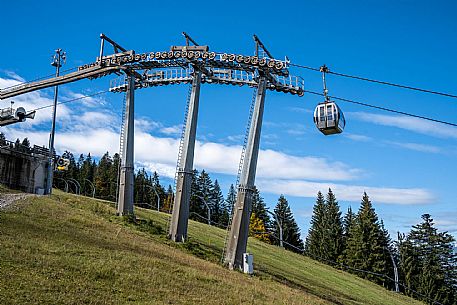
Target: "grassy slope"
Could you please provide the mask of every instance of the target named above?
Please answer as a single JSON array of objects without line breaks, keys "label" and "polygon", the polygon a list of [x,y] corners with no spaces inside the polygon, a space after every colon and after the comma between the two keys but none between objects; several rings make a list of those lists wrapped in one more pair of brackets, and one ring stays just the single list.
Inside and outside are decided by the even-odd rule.
[{"label": "grassy slope", "polygon": [[174,244],[167,240],[164,233],[168,215],[148,210],[137,209],[137,216],[144,220],[135,224],[114,216],[114,208],[105,202],[56,192],[52,198],[43,197],[27,198],[27,204],[21,203],[5,211],[0,211],[0,304],[46,303],[51,304],[286,304],[422,304],[405,297],[397,295],[371,283],[300,256],[250,238],[248,248],[254,255],[256,276],[250,277],[238,272],[230,272],[214,262],[219,262],[225,231],[192,221],[189,225],[190,240],[185,244]]}]

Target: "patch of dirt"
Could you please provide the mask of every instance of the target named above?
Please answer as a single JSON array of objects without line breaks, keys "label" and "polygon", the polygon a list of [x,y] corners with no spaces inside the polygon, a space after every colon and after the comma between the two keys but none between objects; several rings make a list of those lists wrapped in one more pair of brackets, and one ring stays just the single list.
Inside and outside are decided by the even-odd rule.
[{"label": "patch of dirt", "polygon": [[20,200],[36,195],[32,194],[20,193],[22,194],[0,194],[0,210],[4,209],[13,204],[17,201]]}]

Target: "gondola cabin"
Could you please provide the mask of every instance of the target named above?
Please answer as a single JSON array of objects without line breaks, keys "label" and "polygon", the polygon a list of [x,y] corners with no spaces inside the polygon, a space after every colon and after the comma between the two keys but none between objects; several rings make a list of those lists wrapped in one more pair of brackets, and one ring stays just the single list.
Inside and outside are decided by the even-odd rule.
[{"label": "gondola cabin", "polygon": [[343,113],[336,103],[330,101],[324,102],[317,105],[314,114],[314,121],[318,129],[325,135],[329,135],[342,133],[344,129],[345,125],[345,119]]}]

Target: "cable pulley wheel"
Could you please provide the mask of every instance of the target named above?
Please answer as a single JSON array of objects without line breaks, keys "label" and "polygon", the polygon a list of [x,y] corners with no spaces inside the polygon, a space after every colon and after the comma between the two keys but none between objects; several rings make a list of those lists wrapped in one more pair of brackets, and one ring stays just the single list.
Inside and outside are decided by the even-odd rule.
[{"label": "cable pulley wheel", "polygon": [[261,58],[259,61],[259,66],[263,67],[266,66],[267,62],[265,58]]},{"label": "cable pulley wheel", "polygon": [[169,51],[167,55],[167,56],[169,59],[173,59],[174,57],[174,52],[173,51]]},{"label": "cable pulley wheel", "polygon": [[212,60],[216,57],[216,53],[214,52],[210,52],[209,55],[209,59]]},{"label": "cable pulley wheel", "polygon": [[189,51],[187,55],[187,58],[191,59],[194,58],[195,54],[193,51]]},{"label": "cable pulley wheel", "polygon": [[244,57],[243,61],[245,64],[249,64],[251,60],[251,57],[247,56],[245,57]]},{"label": "cable pulley wheel", "polygon": [[275,66],[275,61],[273,60],[268,61],[268,64],[267,64],[269,68],[274,68]]},{"label": "cable pulley wheel", "polygon": [[196,51],[194,54],[194,58],[197,59],[199,59],[201,56],[201,52],[200,51]]},{"label": "cable pulley wheel", "polygon": [[233,62],[235,60],[236,56],[235,54],[230,54],[228,57],[228,61]]},{"label": "cable pulley wheel", "polygon": [[259,63],[259,59],[255,56],[251,57],[251,64],[253,65],[257,65]]},{"label": "cable pulley wheel", "polygon": [[242,55],[238,55],[236,56],[236,60],[238,63],[242,63],[244,58],[244,56]]},{"label": "cable pulley wheel", "polygon": [[209,53],[207,52],[203,52],[202,57],[203,59],[207,59],[209,57]]},{"label": "cable pulley wheel", "polygon": [[275,64],[275,68],[278,70],[282,70],[284,67],[284,63],[280,61],[277,61]]}]

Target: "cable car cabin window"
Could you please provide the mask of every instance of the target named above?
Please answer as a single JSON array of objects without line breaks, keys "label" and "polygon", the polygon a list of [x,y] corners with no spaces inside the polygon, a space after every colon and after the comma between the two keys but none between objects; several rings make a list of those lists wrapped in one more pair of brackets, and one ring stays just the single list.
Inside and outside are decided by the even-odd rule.
[{"label": "cable car cabin window", "polygon": [[332,105],[327,105],[327,121],[333,121]]},{"label": "cable car cabin window", "polygon": [[325,115],[324,106],[320,106],[322,107],[319,107],[319,122],[325,122]]},{"label": "cable car cabin window", "polygon": [[345,119],[343,114],[341,110],[339,108],[338,113],[338,124],[341,130],[343,130],[345,126]]}]

